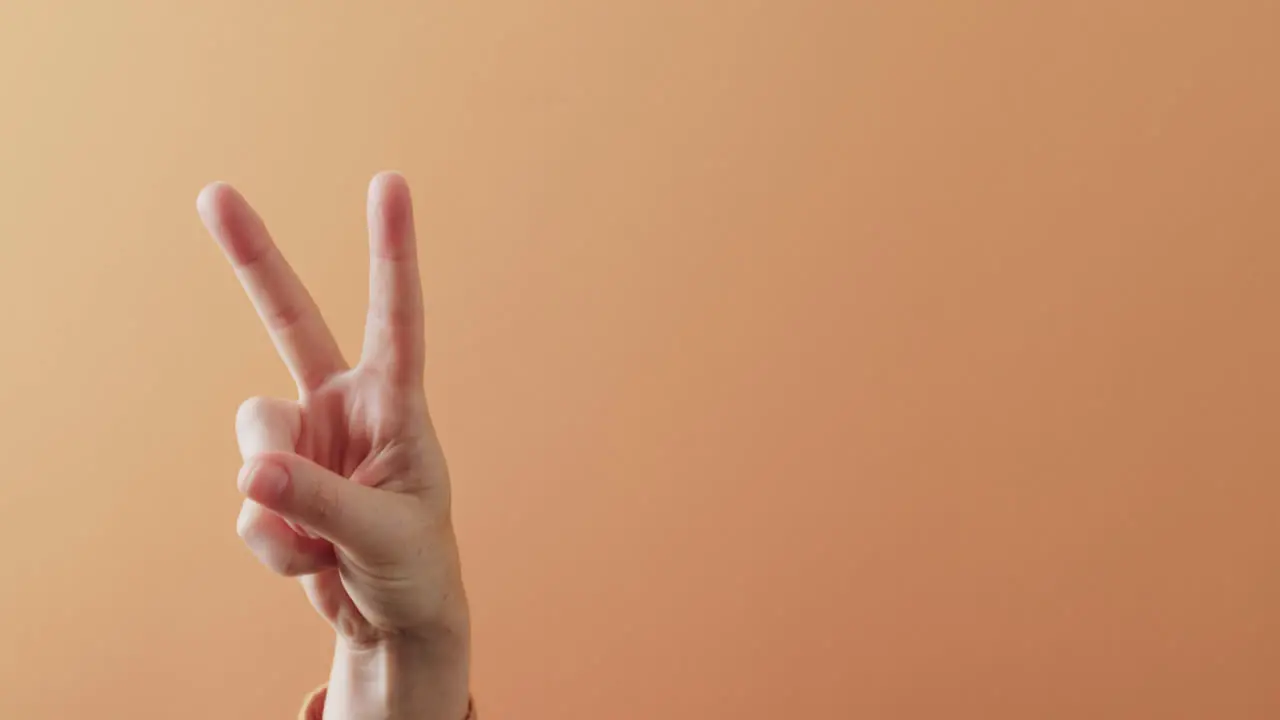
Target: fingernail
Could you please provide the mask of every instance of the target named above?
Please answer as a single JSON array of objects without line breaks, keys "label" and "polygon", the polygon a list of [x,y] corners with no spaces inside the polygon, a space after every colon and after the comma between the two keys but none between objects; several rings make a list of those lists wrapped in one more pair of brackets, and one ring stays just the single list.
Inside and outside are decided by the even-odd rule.
[{"label": "fingernail", "polygon": [[289,481],[289,475],[285,468],[278,463],[267,461],[259,463],[254,470],[247,474],[246,478],[242,479],[241,490],[251,498],[260,502],[274,500],[282,495]]}]

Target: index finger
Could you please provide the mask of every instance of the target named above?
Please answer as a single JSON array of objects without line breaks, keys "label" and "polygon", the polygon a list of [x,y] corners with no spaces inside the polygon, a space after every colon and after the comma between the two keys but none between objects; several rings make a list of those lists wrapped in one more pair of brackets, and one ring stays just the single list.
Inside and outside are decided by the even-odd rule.
[{"label": "index finger", "polygon": [[241,195],[230,186],[222,183],[213,183],[201,192],[196,205],[204,224],[226,255],[268,331],[276,348],[302,391],[314,389],[329,377],[346,369],[340,350],[309,293],[273,242],[263,222]]}]

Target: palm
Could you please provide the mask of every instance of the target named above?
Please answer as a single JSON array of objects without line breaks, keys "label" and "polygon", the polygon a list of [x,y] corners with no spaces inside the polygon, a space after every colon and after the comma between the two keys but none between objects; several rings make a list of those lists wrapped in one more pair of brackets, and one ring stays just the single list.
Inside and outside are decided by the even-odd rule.
[{"label": "palm", "polygon": [[[441,454],[431,439],[422,395],[404,395],[372,373],[353,371],[334,378],[300,404],[301,429],[296,452],[364,486],[404,495],[407,501],[425,503],[447,511],[445,476]],[[341,609],[350,607],[376,626],[397,626],[412,619],[385,616],[388,608],[398,607],[396,582],[378,567],[378,558],[354,559],[337,546],[335,567],[322,570],[309,594],[318,611],[337,626]],[[385,560],[396,563],[404,558],[397,554]]]},{"label": "palm", "polygon": [[335,377],[302,401],[299,408],[301,425],[296,452],[335,472],[367,486],[402,492],[414,490],[421,477],[415,474],[394,473],[391,468],[378,461],[393,453],[399,453],[405,438],[412,439],[423,411],[419,398],[396,393],[378,378],[367,373],[352,371]]},{"label": "palm", "polygon": [[[443,458],[432,431],[421,384],[423,359],[422,310],[411,211],[406,187],[397,177],[387,176],[375,181],[370,197],[371,286],[364,352],[357,366],[349,368],[308,293],[274,245],[261,221],[239,195],[226,186],[214,186],[201,197],[201,214],[230,259],[299,388],[299,400],[255,399],[243,405],[236,421],[245,462],[264,453],[292,453],[376,493],[376,510],[364,510],[369,528],[345,538],[287,519],[250,499],[245,502],[239,523],[240,533],[264,562],[282,574],[302,576],[309,598],[318,611],[348,638],[412,626],[434,609],[421,601],[449,586],[442,574],[456,571],[456,554],[448,527],[448,480]],[[353,512],[335,498],[311,498],[323,514],[313,526],[341,525],[347,519],[335,517]]]}]

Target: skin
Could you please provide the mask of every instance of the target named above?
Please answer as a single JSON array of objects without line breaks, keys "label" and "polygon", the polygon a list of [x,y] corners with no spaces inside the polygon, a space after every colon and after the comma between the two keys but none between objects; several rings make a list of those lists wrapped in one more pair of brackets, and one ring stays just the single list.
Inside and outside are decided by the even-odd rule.
[{"label": "skin", "polygon": [[457,720],[465,715],[468,701],[469,617],[450,511],[450,486],[446,463],[429,416],[423,386],[424,360],[423,309],[411,199],[406,181],[392,172],[375,176],[369,187],[370,298],[362,356],[354,366],[348,365],[307,290],[276,247],[262,221],[240,194],[226,184],[214,183],[202,191],[196,204],[203,222],[229,260],[298,386],[298,399],[252,398],[239,407],[235,425],[243,463],[236,484],[245,497],[236,531],[258,559],[277,574],[298,578],[316,611],[332,625],[337,637],[324,718]]}]

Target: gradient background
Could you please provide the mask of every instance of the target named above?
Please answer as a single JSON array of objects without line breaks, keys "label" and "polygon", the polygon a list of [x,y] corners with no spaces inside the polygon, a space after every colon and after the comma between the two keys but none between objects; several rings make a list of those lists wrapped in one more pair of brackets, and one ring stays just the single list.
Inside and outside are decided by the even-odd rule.
[{"label": "gradient background", "polygon": [[457,512],[475,618],[475,686],[485,718],[1020,718],[1274,718],[1280,715],[1280,334],[1280,42],[1280,4],[1245,0],[1068,2],[617,0],[341,3],[6,0],[0,7],[0,453],[5,465],[0,492],[0,718],[291,718],[303,693],[326,676],[330,637],[297,588],[260,568],[236,539],[234,408],[250,394],[290,394],[292,385],[222,258],[200,229],[192,201],[207,180],[234,181],[260,209],[353,356],[366,298],[364,185],[379,168],[405,171],[418,198],[429,310],[429,397],[455,473]]}]

